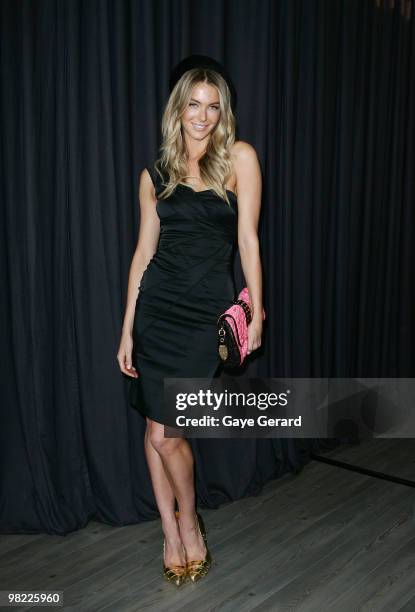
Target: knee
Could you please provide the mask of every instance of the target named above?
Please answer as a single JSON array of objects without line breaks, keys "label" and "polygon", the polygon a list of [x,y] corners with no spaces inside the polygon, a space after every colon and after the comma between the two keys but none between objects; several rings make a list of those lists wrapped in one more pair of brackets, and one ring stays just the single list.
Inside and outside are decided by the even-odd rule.
[{"label": "knee", "polygon": [[181,438],[170,438],[164,437],[164,426],[154,422],[149,422],[151,423],[147,423],[146,434],[148,440],[155,450],[156,450],[162,455],[168,455],[175,451],[178,447],[181,441]]},{"label": "knee", "polygon": [[168,456],[174,452],[175,452],[179,445],[179,440],[175,438],[165,438],[163,435],[159,436],[158,434],[150,435],[150,442],[160,455],[164,456]]}]

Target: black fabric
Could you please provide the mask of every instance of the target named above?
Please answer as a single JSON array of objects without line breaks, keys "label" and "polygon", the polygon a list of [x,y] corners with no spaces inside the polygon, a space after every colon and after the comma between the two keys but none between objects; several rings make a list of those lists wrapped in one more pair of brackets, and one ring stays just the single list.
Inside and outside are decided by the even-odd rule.
[{"label": "black fabric", "polygon": [[[145,419],[128,404],[128,379],[120,374],[116,358],[124,312],[128,274],[139,227],[138,179],[160,144],[160,123],[172,67],[191,52],[212,55],[227,66],[238,93],[238,137],[254,145],[263,170],[263,206],[259,230],[264,272],[264,305],[268,315],[261,350],[241,376],[414,376],[414,128],[415,98],[414,15],[408,20],[401,15],[400,3],[334,0],[187,2],[85,0],[28,2],[0,2],[0,89],[1,281],[2,384],[0,442],[1,462],[0,531],[64,533],[83,527],[91,517],[119,526],[158,517],[143,448]],[[305,440],[209,440],[191,440],[195,455],[198,504],[211,508],[243,496],[257,494],[269,479],[301,469],[314,442]],[[236,287],[244,286],[238,255],[235,262]]]},{"label": "black fabric", "polygon": [[[140,376],[131,380],[129,401],[141,414],[165,425],[175,426],[174,414],[166,409],[163,399],[164,389],[163,382],[165,377],[176,378],[211,378],[219,368],[220,362],[217,347],[217,317],[229,307],[236,296],[231,267],[234,250],[237,241],[238,209],[236,195],[228,190],[229,204],[211,190],[195,191],[189,186],[180,184],[171,195],[156,202],[156,210],[160,223],[160,234],[157,249],[143,273],[136,302],[133,331],[133,364]],[[152,167],[148,169],[154,181],[155,193],[160,194],[163,189],[161,178]]]}]

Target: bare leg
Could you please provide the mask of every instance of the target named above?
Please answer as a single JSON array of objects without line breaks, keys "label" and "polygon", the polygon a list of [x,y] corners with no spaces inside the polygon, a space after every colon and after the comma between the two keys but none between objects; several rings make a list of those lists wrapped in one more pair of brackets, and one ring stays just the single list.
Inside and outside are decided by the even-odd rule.
[{"label": "bare leg", "polygon": [[166,542],[165,562],[167,566],[174,565],[183,565],[185,561],[179,529],[175,514],[175,499],[174,492],[160,456],[150,441],[151,429],[163,426],[146,417],[147,425],[144,441],[145,452],[157,505],[160,513],[162,523],[162,527]]},{"label": "bare leg", "polygon": [[[180,533],[181,539],[186,549],[188,560],[203,559],[207,550],[197,527],[197,521],[195,513],[194,462],[191,448],[186,438],[164,438],[164,426],[151,420],[148,436],[150,444],[160,459],[164,472],[158,463],[153,460],[155,481],[154,487],[156,498],[160,498],[166,516],[174,514],[174,496],[177,500],[180,514]],[[167,487],[168,482],[171,489],[166,496],[165,491]],[[166,554],[166,563],[171,560]]]}]

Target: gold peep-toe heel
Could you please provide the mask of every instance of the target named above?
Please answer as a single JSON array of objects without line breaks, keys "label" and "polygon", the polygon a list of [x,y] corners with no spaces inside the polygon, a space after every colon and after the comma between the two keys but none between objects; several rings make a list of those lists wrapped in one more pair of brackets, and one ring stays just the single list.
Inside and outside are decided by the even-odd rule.
[{"label": "gold peep-toe heel", "polygon": [[188,575],[191,581],[195,582],[207,574],[210,568],[212,561],[211,555],[207,545],[207,540],[206,531],[203,522],[202,518],[196,511],[197,518],[198,528],[201,535],[204,541],[206,548],[206,553],[204,559],[198,560],[187,561],[186,566]]},{"label": "gold peep-toe heel", "polygon": [[[163,544],[163,575],[166,580],[170,583],[174,584],[179,587],[186,581],[187,577],[187,565],[182,565],[166,566],[164,561],[165,557],[165,538]],[[178,517],[178,512],[176,512],[176,520]],[[185,549],[183,545],[183,551],[185,555]]]}]

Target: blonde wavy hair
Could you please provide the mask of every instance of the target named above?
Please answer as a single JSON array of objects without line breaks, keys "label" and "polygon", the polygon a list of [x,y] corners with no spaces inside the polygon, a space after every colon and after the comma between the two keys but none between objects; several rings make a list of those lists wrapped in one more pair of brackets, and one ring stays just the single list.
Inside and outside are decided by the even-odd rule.
[{"label": "blonde wavy hair", "polygon": [[170,95],[163,114],[161,127],[162,135],[162,143],[160,147],[160,156],[155,163],[155,167],[163,182],[165,189],[159,194],[159,198],[164,199],[171,195],[179,184],[185,184],[184,179],[189,177],[186,167],[187,149],[181,125],[181,118],[190,100],[193,87],[200,82],[211,84],[217,88],[220,101],[220,119],[211,134],[205,154],[198,160],[200,171],[200,176],[204,184],[230,205],[228,195],[224,186],[231,175],[233,170],[230,154],[230,149],[235,141],[235,117],[232,111],[230,90],[224,78],[214,70],[205,68],[194,68],[185,72],[176,84]]}]

